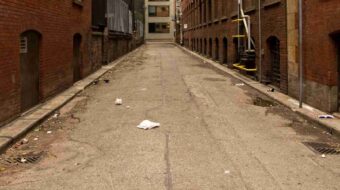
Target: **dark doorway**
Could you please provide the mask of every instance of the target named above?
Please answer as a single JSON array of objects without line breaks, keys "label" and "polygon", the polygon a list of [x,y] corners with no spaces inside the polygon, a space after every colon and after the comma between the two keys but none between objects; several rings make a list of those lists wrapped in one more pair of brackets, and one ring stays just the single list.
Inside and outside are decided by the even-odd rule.
[{"label": "dark doorway", "polygon": [[20,39],[20,66],[21,88],[21,111],[23,112],[31,108],[39,103],[39,79],[40,47],[40,34],[35,31],[28,31],[21,34]]},{"label": "dark doorway", "polygon": [[204,53],[202,54],[207,55],[207,41],[208,40],[204,39]]},{"label": "dark doorway", "polygon": [[223,64],[227,64],[228,62],[228,42],[227,38],[223,38]]},{"label": "dark doorway", "polygon": [[234,63],[239,63],[240,61],[239,50],[240,52],[238,44],[238,39],[236,38],[233,39],[234,49]]},{"label": "dark doorway", "polygon": [[219,58],[219,40],[217,37],[215,40],[215,58],[218,62]]},{"label": "dark doorway", "polygon": [[203,53],[203,41],[204,40],[200,39],[200,51],[199,51],[202,55]]},{"label": "dark doorway", "polygon": [[337,78],[338,82],[337,81],[338,85],[338,110],[340,113],[340,33],[338,32],[334,34],[332,34],[333,39],[335,43],[336,53],[336,62],[337,66],[338,80]]},{"label": "dark doorway", "polygon": [[73,82],[76,82],[80,80],[81,78],[81,49],[81,42],[82,38],[80,34],[75,34],[73,38]]},{"label": "dark doorway", "polygon": [[212,40],[210,37],[209,41],[209,45],[208,56],[211,57],[212,57]]},{"label": "dark doorway", "polygon": [[279,87],[280,87],[281,72],[280,71],[280,41],[275,37],[272,37],[268,38],[267,42],[269,50],[269,61],[271,69],[270,71],[271,79],[271,83],[276,86]]}]

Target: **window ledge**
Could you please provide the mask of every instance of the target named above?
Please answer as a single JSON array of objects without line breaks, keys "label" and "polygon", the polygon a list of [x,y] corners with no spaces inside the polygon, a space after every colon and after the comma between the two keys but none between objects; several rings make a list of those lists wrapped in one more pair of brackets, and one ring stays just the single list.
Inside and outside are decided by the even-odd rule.
[{"label": "window ledge", "polygon": [[78,6],[83,7],[84,5],[83,0],[73,0],[73,4],[77,5]]},{"label": "window ledge", "polygon": [[245,9],[245,13],[247,13],[254,12],[256,9],[255,5],[254,5],[250,7]]},{"label": "window ledge", "polygon": [[220,18],[221,21],[224,22],[222,21],[227,21],[228,19],[228,17],[226,16],[224,16]]},{"label": "window ledge", "polygon": [[265,8],[277,5],[281,3],[281,0],[271,0],[273,1],[268,2],[263,5]]}]

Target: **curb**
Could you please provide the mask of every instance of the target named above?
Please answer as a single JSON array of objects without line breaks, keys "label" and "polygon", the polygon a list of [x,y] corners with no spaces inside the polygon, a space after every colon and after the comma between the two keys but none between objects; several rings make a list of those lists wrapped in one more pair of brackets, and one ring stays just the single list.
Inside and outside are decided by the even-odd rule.
[{"label": "curb", "polygon": [[296,113],[305,118],[305,119],[317,124],[321,128],[325,130],[334,136],[340,138],[340,119],[336,118],[328,120],[322,120],[317,117],[320,115],[324,115],[328,114],[324,112],[305,104],[304,103],[303,108],[299,108],[297,100],[287,95],[280,92],[269,92],[267,91],[269,87],[257,81],[252,80],[231,69],[228,68],[210,59],[204,57],[199,54],[179,45],[175,43],[173,43],[183,51],[194,57],[198,58],[211,65],[213,69],[228,75],[241,81],[248,86],[269,97],[270,98],[287,107]]},{"label": "curb", "polygon": [[99,69],[85,78],[75,83],[69,88],[45,102],[38,105],[18,118],[14,120],[0,129],[0,154],[2,153],[10,146],[29,132],[35,127],[40,124],[48,118],[54,113],[62,107],[69,102],[80,93],[92,84],[93,82],[101,77],[109,71],[114,68],[132,54],[138,50],[145,45],[141,45],[141,46],[114,61],[107,65],[103,66]]}]

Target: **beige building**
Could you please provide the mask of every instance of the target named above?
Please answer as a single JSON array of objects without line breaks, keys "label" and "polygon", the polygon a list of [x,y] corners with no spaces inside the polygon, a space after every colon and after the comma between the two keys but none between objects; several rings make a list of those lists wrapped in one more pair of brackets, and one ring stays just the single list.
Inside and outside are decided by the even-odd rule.
[{"label": "beige building", "polygon": [[175,4],[174,0],[145,0],[145,7],[146,5],[145,14],[145,39],[148,40],[159,40],[174,41],[175,23],[174,24],[175,12]]}]

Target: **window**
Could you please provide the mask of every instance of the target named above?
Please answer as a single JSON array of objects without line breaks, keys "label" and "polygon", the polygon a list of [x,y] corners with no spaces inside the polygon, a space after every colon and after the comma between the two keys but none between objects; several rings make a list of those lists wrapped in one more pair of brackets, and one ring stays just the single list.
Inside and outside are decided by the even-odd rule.
[{"label": "window", "polygon": [[169,6],[149,6],[148,10],[150,18],[151,17],[169,17]]},{"label": "window", "polygon": [[170,23],[149,23],[149,33],[170,33]]}]

